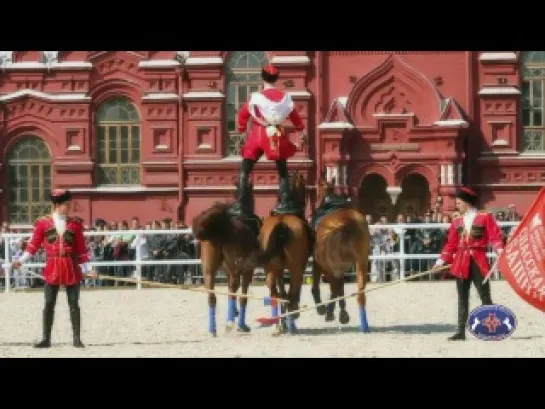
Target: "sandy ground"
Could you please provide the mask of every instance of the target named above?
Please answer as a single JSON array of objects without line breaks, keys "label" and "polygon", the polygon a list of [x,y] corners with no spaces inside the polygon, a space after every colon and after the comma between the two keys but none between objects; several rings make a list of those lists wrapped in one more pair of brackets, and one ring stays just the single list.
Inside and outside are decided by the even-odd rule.
[{"label": "sandy ground", "polygon": [[[456,291],[454,282],[417,282],[400,284],[368,294],[368,317],[372,332],[365,335],[357,332],[358,315],[356,299],[348,299],[348,310],[351,315],[351,323],[341,327],[337,322],[327,323],[313,310],[302,313],[298,323],[300,335],[272,337],[273,328],[260,328],[255,318],[269,316],[270,310],[257,300],[249,301],[248,322],[252,329],[250,334],[224,334],[227,298],[221,295],[218,299],[218,338],[210,338],[207,333],[207,298],[206,294],[175,290],[149,289],[139,291],[131,289],[88,291],[82,293],[81,304],[83,312],[83,340],[88,348],[78,349],[71,347],[71,333],[65,292],[59,294],[53,337],[53,348],[38,351],[30,346],[41,336],[41,315],[43,296],[42,292],[0,294],[0,357],[360,357],[541,357],[545,355],[545,316],[519,298],[505,282],[493,282],[492,293],[494,302],[505,305],[514,311],[518,319],[518,328],[510,339],[494,342],[479,341],[469,333],[467,342],[447,342],[446,338],[454,332],[456,319]],[[302,304],[311,304],[310,286],[304,286]],[[264,295],[267,288],[256,285],[250,289],[253,295]],[[472,287],[471,309],[479,304],[476,292]],[[355,289],[355,285],[347,285],[347,294]],[[323,296],[329,296],[329,288],[323,287]]]}]

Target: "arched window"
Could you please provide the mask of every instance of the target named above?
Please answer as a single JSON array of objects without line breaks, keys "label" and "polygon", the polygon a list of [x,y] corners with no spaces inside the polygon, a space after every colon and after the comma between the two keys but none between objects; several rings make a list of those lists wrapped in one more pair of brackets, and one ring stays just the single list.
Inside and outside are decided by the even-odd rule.
[{"label": "arched window", "polygon": [[537,153],[545,153],[545,134],[544,113],[543,94],[545,87],[545,51],[531,51],[523,53],[522,64],[522,75],[523,79],[522,96],[522,120],[524,129],[523,132],[523,151]]},{"label": "arched window", "polygon": [[107,100],[100,106],[97,112],[97,141],[98,175],[98,185],[140,185],[140,117],[135,105],[126,97],[116,97]]},{"label": "arched window", "polygon": [[263,65],[267,64],[267,58],[265,52],[261,51],[236,51],[231,54],[228,62],[226,75],[227,85],[227,126],[228,132],[227,155],[232,156],[236,156],[240,155],[240,149],[244,142],[245,134],[238,134],[237,123],[237,114],[239,109],[248,99],[252,92],[261,91],[262,85],[260,74]]},{"label": "arched window", "polygon": [[7,160],[8,168],[8,205],[9,223],[14,224],[33,224],[37,218],[50,212],[51,168],[51,156],[47,144],[41,139],[35,136],[28,135],[21,138],[9,151]]}]

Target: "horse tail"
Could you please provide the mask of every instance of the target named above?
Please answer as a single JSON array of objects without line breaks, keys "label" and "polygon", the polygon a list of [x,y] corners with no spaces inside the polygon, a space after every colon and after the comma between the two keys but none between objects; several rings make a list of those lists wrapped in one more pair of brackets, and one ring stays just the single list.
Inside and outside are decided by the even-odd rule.
[{"label": "horse tail", "polygon": [[231,235],[233,227],[232,219],[229,213],[229,205],[222,203],[216,203],[210,208],[202,212],[193,220],[192,227],[193,234],[197,240],[204,241],[222,242],[228,240]]},{"label": "horse tail", "polygon": [[269,235],[265,249],[261,253],[258,259],[260,265],[265,265],[271,260],[276,257],[285,258],[284,250],[294,236],[288,225],[281,221],[275,225]]},{"label": "horse tail", "polygon": [[338,273],[345,272],[353,266],[358,257],[359,253],[364,250],[361,247],[361,234],[359,234],[361,227],[358,221],[352,218],[348,218],[343,224],[327,233],[323,240],[316,243],[316,249],[315,253],[318,262],[334,273]]}]

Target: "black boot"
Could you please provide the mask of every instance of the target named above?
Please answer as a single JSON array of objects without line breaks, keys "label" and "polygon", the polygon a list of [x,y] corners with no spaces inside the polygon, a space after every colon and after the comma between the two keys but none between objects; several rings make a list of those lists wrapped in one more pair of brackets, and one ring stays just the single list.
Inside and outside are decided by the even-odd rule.
[{"label": "black boot", "polygon": [[289,180],[286,176],[285,178],[280,178],[279,188],[280,192],[280,201],[277,205],[273,210],[273,213],[280,214],[293,214],[297,213],[299,209],[297,209],[291,197],[289,182]]},{"label": "black boot", "polygon": [[463,300],[459,300],[458,309],[458,329],[455,334],[448,338],[449,341],[462,341],[466,340],[466,328],[468,316],[468,306]]},{"label": "black boot", "polygon": [[73,334],[73,346],[79,348],[83,348],[85,347],[81,340],[80,334],[81,330],[81,315],[79,306],[70,306],[70,317],[72,326]]},{"label": "black boot", "polygon": [[237,193],[237,199],[235,203],[230,207],[229,213],[234,216],[251,216],[251,212],[247,205],[248,204],[249,184],[249,174],[243,171],[239,175],[239,181]]},{"label": "black boot", "polygon": [[43,336],[42,340],[38,343],[33,346],[36,348],[49,348],[51,345],[51,334],[54,318],[54,309],[47,308],[43,310]]}]

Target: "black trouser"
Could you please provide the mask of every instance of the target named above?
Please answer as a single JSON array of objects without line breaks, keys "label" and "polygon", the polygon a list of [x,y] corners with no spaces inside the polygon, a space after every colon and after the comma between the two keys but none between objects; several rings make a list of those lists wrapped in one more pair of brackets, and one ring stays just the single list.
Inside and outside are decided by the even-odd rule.
[{"label": "black trouser", "polygon": [[[286,160],[276,160],[275,162],[277,171],[280,178],[288,178],[288,171],[287,164]],[[256,161],[249,159],[244,159],[242,163],[241,170],[242,173],[247,176],[252,172]]]},{"label": "black trouser", "polygon": [[[51,285],[46,283],[44,287],[45,303],[43,314],[44,324],[44,339],[50,339],[51,331],[54,318],[54,312],[60,287],[57,285]],[[81,314],[79,305],[80,283],[69,286],[66,286],[67,301],[69,306],[70,316],[73,331],[73,335],[79,339],[80,335],[80,330]]]},{"label": "black trouser", "polygon": [[469,275],[468,279],[457,279],[458,307],[458,328],[459,332],[464,332],[469,313],[469,298],[471,283],[473,282],[478,292],[480,298],[483,305],[488,305],[492,304],[490,284],[490,280],[483,284],[484,278],[479,268],[472,258],[470,260]]}]

